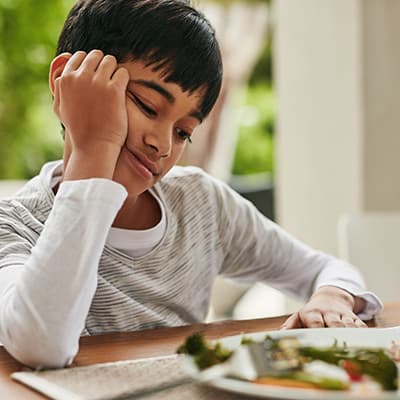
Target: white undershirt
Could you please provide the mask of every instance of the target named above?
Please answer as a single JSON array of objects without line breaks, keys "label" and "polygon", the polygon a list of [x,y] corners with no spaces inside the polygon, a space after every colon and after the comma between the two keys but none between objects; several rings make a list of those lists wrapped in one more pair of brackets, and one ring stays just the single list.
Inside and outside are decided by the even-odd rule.
[{"label": "white undershirt", "polygon": [[[149,192],[156,200],[160,208],[161,214],[161,218],[157,225],[149,229],[141,230],[133,230],[117,228],[111,228],[107,237],[106,244],[132,257],[140,257],[146,254],[156,247],[161,240],[166,230],[166,214],[164,206],[153,189],[150,189]],[[51,184],[53,188],[61,181],[61,169],[57,168],[54,172]]]},{"label": "white undershirt", "polygon": [[149,229],[143,230],[132,230],[116,228],[111,228],[106,241],[107,244],[132,257],[140,257],[151,251],[161,241],[166,229],[166,215],[164,207],[162,203],[154,191],[150,189],[149,192],[156,200],[161,210],[161,218],[158,224]]}]

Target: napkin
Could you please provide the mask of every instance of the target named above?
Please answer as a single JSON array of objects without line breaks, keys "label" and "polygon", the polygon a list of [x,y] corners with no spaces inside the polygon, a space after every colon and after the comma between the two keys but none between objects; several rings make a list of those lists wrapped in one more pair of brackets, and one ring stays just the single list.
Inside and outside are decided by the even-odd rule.
[{"label": "napkin", "polygon": [[[12,374],[12,378],[38,391],[55,400],[106,400],[122,398],[126,399],[129,394],[135,400],[135,394],[159,385],[171,383],[189,377],[182,367],[181,356],[174,355],[162,357],[134,360],[97,364],[81,367],[74,367],[57,370],[53,370],[33,372],[16,372]],[[222,400],[238,400],[244,398],[194,383],[188,384],[143,397],[147,400],[161,399],[166,400],[207,400],[215,398]]]}]

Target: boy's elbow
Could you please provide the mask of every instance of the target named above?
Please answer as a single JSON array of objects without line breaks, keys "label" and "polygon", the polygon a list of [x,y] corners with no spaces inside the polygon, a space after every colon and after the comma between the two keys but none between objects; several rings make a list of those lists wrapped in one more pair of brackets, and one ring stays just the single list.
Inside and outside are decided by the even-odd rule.
[{"label": "boy's elbow", "polygon": [[22,345],[5,346],[8,352],[17,360],[21,363],[33,369],[50,369],[63,368],[71,364],[78,351],[78,342],[76,345],[72,345],[63,343],[52,343],[45,345],[43,343],[32,343],[32,340],[30,344],[26,343]]},{"label": "boy's elbow", "polygon": [[16,357],[18,361],[25,365],[29,367],[37,370],[48,369],[55,369],[62,368],[66,367],[71,364],[77,352],[68,352],[60,350],[55,352],[50,353],[40,352],[36,352],[29,354],[21,354],[21,357]]}]

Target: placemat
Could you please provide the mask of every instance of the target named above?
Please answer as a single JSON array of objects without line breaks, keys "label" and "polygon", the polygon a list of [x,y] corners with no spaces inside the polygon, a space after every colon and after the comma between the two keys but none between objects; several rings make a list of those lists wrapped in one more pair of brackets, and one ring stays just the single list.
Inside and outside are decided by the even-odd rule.
[{"label": "placemat", "polygon": [[[29,386],[55,400],[101,400],[138,399],[153,400],[157,399],[170,400],[208,400],[212,399],[225,400],[238,400],[247,398],[194,383],[183,369],[182,356],[174,355],[172,356],[98,364],[82,367],[74,367],[57,370],[34,372],[18,372],[11,374],[12,378]],[[155,386],[166,384],[172,384],[182,380],[187,380],[185,384],[156,393],[150,394],[146,392]]]}]

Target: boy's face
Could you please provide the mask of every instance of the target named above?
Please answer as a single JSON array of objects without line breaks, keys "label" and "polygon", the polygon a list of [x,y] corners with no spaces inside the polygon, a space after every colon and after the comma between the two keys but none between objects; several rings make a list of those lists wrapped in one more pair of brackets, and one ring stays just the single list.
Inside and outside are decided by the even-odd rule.
[{"label": "boy's face", "polygon": [[125,186],[132,196],[143,192],[152,186],[176,164],[180,157],[195,128],[201,123],[200,103],[202,98],[201,90],[192,94],[184,93],[179,85],[165,82],[158,72],[154,72],[151,67],[145,67],[142,62],[132,61],[120,64],[128,70],[130,78],[126,93],[127,99],[128,129],[127,138],[117,162],[113,179]]}]

